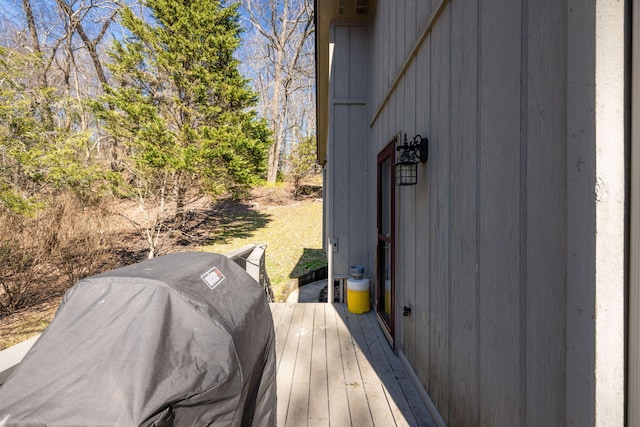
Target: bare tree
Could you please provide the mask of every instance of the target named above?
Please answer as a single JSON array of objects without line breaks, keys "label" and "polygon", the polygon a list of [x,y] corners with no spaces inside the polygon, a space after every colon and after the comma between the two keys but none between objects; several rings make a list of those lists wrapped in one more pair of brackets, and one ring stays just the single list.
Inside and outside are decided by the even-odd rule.
[{"label": "bare tree", "polygon": [[[61,12],[65,19],[65,25],[67,29],[67,35],[68,39],[72,40],[74,33],[77,33],[89,55],[93,64],[98,79],[102,86],[107,85],[107,79],[101,59],[98,54],[97,48],[98,44],[102,41],[109,27],[114,21],[119,9],[117,4],[113,1],[105,2],[96,2],[92,1],[88,3],[84,1],[55,0]],[[87,33],[83,24],[83,20],[98,8],[102,9],[106,8],[108,12],[106,16],[100,17],[100,21],[93,20],[93,25],[97,27],[97,33],[92,39]]]},{"label": "bare tree", "polygon": [[[61,85],[69,99],[75,99],[74,116],[79,117],[80,131],[87,131],[92,118],[85,101],[102,92],[104,88],[108,83],[104,62],[104,55],[100,56],[99,47],[114,22],[120,7],[115,0],[90,1],[82,0],[55,0],[54,4],[59,20],[59,28],[58,45],[62,45],[63,49],[53,57],[62,80]],[[99,126],[94,134],[98,137],[86,149],[87,160],[94,154],[100,156],[101,143],[113,142],[100,136]],[[66,117],[66,122],[62,126],[68,130],[72,123],[69,113]],[[116,148],[112,146],[110,151],[114,152]]]},{"label": "bare tree", "polygon": [[24,77],[28,86],[34,89],[31,95],[37,107],[42,113],[42,120],[49,132],[60,130],[67,132],[90,132],[93,136],[85,151],[87,162],[94,156],[102,157],[102,146],[111,159],[116,159],[118,150],[112,139],[104,137],[99,124],[86,107],[88,99],[92,99],[104,92],[103,87],[109,83],[104,48],[109,35],[118,30],[117,15],[124,4],[139,0],[22,0],[18,2],[11,0],[0,0],[0,43],[6,47],[21,52],[30,52],[40,60],[34,63],[33,73]]},{"label": "bare tree", "polygon": [[253,68],[248,73],[253,79],[255,89],[261,95],[260,106],[262,115],[269,121],[273,134],[273,143],[270,148],[268,162],[268,182],[274,183],[288,148],[287,143],[302,134],[308,133],[309,117],[309,110],[314,111],[315,103],[308,103],[309,92],[313,90],[313,75],[314,71],[313,58],[314,12],[312,2],[305,0],[243,0],[250,24],[245,53],[250,60],[244,62]]},{"label": "bare tree", "polygon": [[[104,56],[101,52],[100,47],[111,27],[116,23],[115,19],[120,9],[126,2],[135,0],[46,0],[42,1],[22,0],[20,10],[23,16],[18,16],[18,7],[8,0],[0,0],[0,9],[4,17],[0,18],[5,40],[9,37],[10,28],[17,34],[24,31],[28,33],[24,42],[27,49],[41,56],[43,60],[45,74],[40,77],[42,86],[52,85],[55,80],[51,78],[52,67],[61,63],[65,65],[74,61],[69,61],[69,55],[86,55],[93,66],[99,87],[107,83],[107,76],[104,65]],[[65,45],[73,47],[61,50],[60,47]],[[86,85],[89,80],[80,83]]]},{"label": "bare tree", "polygon": [[[49,86],[46,71],[42,63],[43,58],[40,44],[38,31],[30,0],[22,0],[22,6],[29,33],[31,50],[38,55],[39,59],[35,70],[39,81],[40,91],[41,95]],[[37,103],[41,104],[42,109],[44,112],[45,128],[49,131],[53,129],[53,114],[50,107],[47,103],[47,99],[38,99]]]}]

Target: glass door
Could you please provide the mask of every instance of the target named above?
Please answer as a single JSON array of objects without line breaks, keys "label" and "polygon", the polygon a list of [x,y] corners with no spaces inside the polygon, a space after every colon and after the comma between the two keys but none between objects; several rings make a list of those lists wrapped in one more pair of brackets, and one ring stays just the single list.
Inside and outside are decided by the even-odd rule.
[{"label": "glass door", "polygon": [[391,344],[393,345],[394,329],[394,299],[395,292],[394,279],[395,264],[394,249],[395,235],[394,231],[395,215],[395,187],[393,179],[393,168],[395,149],[395,139],[378,155],[377,168],[377,264],[376,281],[376,307],[378,320]]}]

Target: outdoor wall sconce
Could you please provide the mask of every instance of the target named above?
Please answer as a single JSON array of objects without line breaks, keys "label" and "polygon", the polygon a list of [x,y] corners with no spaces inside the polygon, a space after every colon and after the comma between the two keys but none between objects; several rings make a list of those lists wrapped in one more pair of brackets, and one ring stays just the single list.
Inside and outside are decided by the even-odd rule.
[{"label": "outdoor wall sconce", "polygon": [[396,185],[401,186],[413,185],[417,184],[417,166],[419,162],[423,163],[427,161],[428,157],[428,139],[424,138],[420,135],[416,135],[411,141],[407,141],[407,137],[405,132],[404,137],[404,142],[395,149],[399,151],[402,150],[399,158],[395,164]]}]

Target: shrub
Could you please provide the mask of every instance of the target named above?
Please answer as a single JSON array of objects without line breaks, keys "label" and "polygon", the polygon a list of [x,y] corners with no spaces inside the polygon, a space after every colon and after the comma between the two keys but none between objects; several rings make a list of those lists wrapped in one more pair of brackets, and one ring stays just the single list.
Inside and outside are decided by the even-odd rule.
[{"label": "shrub", "polygon": [[115,239],[111,229],[112,216],[99,205],[87,207],[76,198],[68,196],[50,208],[49,223],[45,225],[49,239],[55,241],[55,246],[51,247],[52,263],[61,274],[69,287],[82,278],[107,270],[116,266],[117,262],[112,255]]},{"label": "shrub", "polygon": [[0,263],[1,267],[0,272],[0,314],[6,314],[11,313],[15,310],[40,302],[42,291],[50,279],[50,271],[45,266],[49,257],[38,235],[32,228],[33,220],[24,218],[4,211],[0,216]]},{"label": "shrub", "polygon": [[49,206],[38,213],[35,218],[21,216],[8,211],[0,211],[0,303],[0,316],[9,314],[19,309],[39,304],[54,296],[59,296],[80,279],[117,266],[118,261],[112,256],[114,240],[110,227],[110,217],[106,210],[98,206],[86,206],[76,197],[69,194],[55,197]]},{"label": "shrub", "polygon": [[314,136],[310,136],[302,139],[293,149],[289,157],[289,162],[291,169],[290,173],[294,189],[294,198],[297,199],[301,196],[301,182],[303,178],[318,171],[318,166],[316,163],[316,140]]}]

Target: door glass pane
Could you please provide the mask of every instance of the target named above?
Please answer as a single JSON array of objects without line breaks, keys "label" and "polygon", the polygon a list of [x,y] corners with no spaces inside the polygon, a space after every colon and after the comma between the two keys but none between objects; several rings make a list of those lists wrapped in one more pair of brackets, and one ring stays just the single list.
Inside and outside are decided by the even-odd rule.
[{"label": "door glass pane", "polygon": [[393,346],[394,328],[394,279],[394,273],[393,269],[395,264],[394,255],[394,210],[395,190],[392,172],[393,164],[394,144],[392,140],[385,149],[378,155],[378,187],[377,196],[378,200],[377,223],[378,231],[376,253],[376,309],[378,318],[391,345]]},{"label": "door glass pane", "polygon": [[391,281],[391,246],[389,242],[385,242],[383,247],[384,257],[383,255],[384,263],[383,269],[384,284],[384,288],[382,298],[383,303],[379,310],[383,315],[387,323],[390,324],[391,314],[392,301],[391,296],[392,296]]},{"label": "door glass pane", "polygon": [[391,159],[386,159],[380,166],[380,210],[381,208],[380,217],[380,233],[386,236],[390,236],[391,230],[391,191],[390,187],[391,177]]}]

